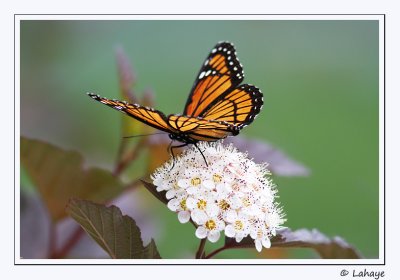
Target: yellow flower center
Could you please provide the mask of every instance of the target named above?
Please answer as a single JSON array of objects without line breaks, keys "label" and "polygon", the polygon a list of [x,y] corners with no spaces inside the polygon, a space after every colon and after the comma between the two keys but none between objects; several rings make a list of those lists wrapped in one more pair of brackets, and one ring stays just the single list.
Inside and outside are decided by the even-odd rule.
[{"label": "yellow flower center", "polygon": [[201,183],[201,179],[199,177],[195,177],[191,179],[191,185],[196,186],[200,185]]},{"label": "yellow flower center", "polygon": [[185,212],[187,210],[186,203],[186,199],[182,199],[180,202],[180,206]]},{"label": "yellow flower center", "polygon": [[243,229],[244,225],[243,225],[242,221],[238,220],[239,221],[235,221],[234,225],[234,229],[238,231]]},{"label": "yellow flower center", "polygon": [[208,220],[205,224],[206,229],[211,230],[215,229],[216,227],[216,222],[213,220]]},{"label": "yellow flower center", "polygon": [[220,208],[220,209],[224,210],[228,210],[230,208],[230,204],[225,200],[223,199],[219,201],[218,205]]},{"label": "yellow flower center", "polygon": [[235,191],[240,191],[240,185],[236,183],[235,182],[232,186],[232,189]]},{"label": "yellow flower center", "polygon": [[222,180],[222,176],[218,174],[214,174],[213,177],[213,181],[216,183],[220,183]]},{"label": "yellow flower center", "polygon": [[205,200],[201,199],[197,202],[197,205],[198,209],[203,210],[205,210],[207,203]]},{"label": "yellow flower center", "polygon": [[249,198],[247,197],[246,197],[242,199],[242,202],[245,207],[247,207],[251,205],[251,202]]},{"label": "yellow flower center", "polygon": [[261,191],[260,190],[260,187],[256,184],[252,184],[252,188],[257,192]]}]

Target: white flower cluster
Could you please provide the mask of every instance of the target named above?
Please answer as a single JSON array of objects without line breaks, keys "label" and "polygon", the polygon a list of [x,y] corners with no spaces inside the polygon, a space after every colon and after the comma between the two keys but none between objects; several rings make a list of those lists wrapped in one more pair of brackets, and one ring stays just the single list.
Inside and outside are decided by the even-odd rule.
[{"label": "white flower cluster", "polygon": [[199,150],[193,145],[176,158],[174,163],[172,159],[161,167],[157,169],[151,177],[159,192],[166,191],[166,197],[169,201],[168,208],[178,214],[178,218],[181,223],[185,223],[192,219],[198,226],[195,234],[198,238],[202,239],[207,237],[209,241],[214,242],[218,241],[222,230],[227,237],[235,238],[237,242],[250,235],[255,242],[256,249],[260,252],[263,247],[269,248],[271,246],[270,237],[275,235],[276,231],[285,220],[280,208],[274,200],[276,192],[272,180],[266,177],[270,174],[265,165],[255,163],[247,157],[247,155],[237,151],[232,145],[224,146],[221,141],[212,143],[200,142],[198,146],[207,161],[207,166]]}]

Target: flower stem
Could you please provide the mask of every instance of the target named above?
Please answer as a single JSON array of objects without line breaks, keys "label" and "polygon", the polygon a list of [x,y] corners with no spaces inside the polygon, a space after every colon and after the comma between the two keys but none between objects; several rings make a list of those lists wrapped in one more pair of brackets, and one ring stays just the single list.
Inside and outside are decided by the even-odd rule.
[{"label": "flower stem", "polygon": [[56,236],[55,225],[53,221],[51,221],[50,224],[49,241],[48,255],[51,259],[56,249]]},{"label": "flower stem", "polygon": [[52,255],[49,257],[53,259],[58,259],[65,258],[73,247],[75,246],[82,236],[84,232],[82,228],[79,226],[70,236],[69,238],[59,251],[53,251]]},{"label": "flower stem", "polygon": [[126,168],[130,163],[136,159],[145,146],[146,145],[147,137],[142,137],[139,141],[134,148],[124,155],[123,153],[125,148],[125,144],[124,140],[121,140],[120,146],[118,154],[118,160],[113,172],[114,176],[119,176]]},{"label": "flower stem", "polygon": [[200,259],[203,258],[204,253],[204,249],[206,241],[206,238],[202,239],[201,239],[198,250],[196,253],[196,259]]},{"label": "flower stem", "polygon": [[230,246],[228,245],[224,245],[224,246],[218,249],[217,249],[204,257],[205,259],[209,259],[216,255],[217,254],[225,250],[230,248]]}]

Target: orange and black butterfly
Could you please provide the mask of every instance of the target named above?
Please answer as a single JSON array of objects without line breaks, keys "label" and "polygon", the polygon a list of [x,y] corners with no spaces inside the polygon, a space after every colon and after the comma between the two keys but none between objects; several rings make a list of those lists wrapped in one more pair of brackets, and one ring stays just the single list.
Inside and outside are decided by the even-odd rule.
[{"label": "orange and black butterfly", "polygon": [[244,77],[242,66],[237,58],[234,46],[228,42],[219,42],[211,51],[200,70],[189,96],[182,114],[174,114],[166,115],[160,111],[136,104],[131,104],[124,101],[110,100],[93,93],[87,93],[90,97],[104,104],[122,112],[148,125],[167,133],[172,140],[181,141],[183,145],[171,147],[171,149],[191,144],[195,144],[200,141],[216,141],[231,136],[238,135],[241,129],[252,122],[260,111],[263,105],[263,95],[257,87],[247,84],[240,85]]}]

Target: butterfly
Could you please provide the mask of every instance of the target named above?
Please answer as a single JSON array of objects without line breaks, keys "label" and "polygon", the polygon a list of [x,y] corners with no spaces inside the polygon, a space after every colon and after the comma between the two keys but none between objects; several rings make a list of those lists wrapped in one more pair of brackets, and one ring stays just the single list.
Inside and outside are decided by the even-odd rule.
[{"label": "butterfly", "polygon": [[[106,99],[94,93],[87,93],[91,98],[128,115],[150,126],[169,134],[170,139],[184,143],[177,146],[170,146],[172,155],[172,149],[185,146],[192,143],[198,148],[196,144],[200,141],[213,142],[231,136],[238,135],[241,129],[251,123],[256,117],[262,108],[263,104],[263,94],[256,86],[249,84],[241,84],[244,77],[243,69],[236,55],[236,50],[231,42],[219,42],[211,51],[202,66],[193,85],[182,114],[174,114],[166,115],[160,111],[136,104],[131,104],[124,101]],[[201,153],[206,163],[205,156]]]}]

